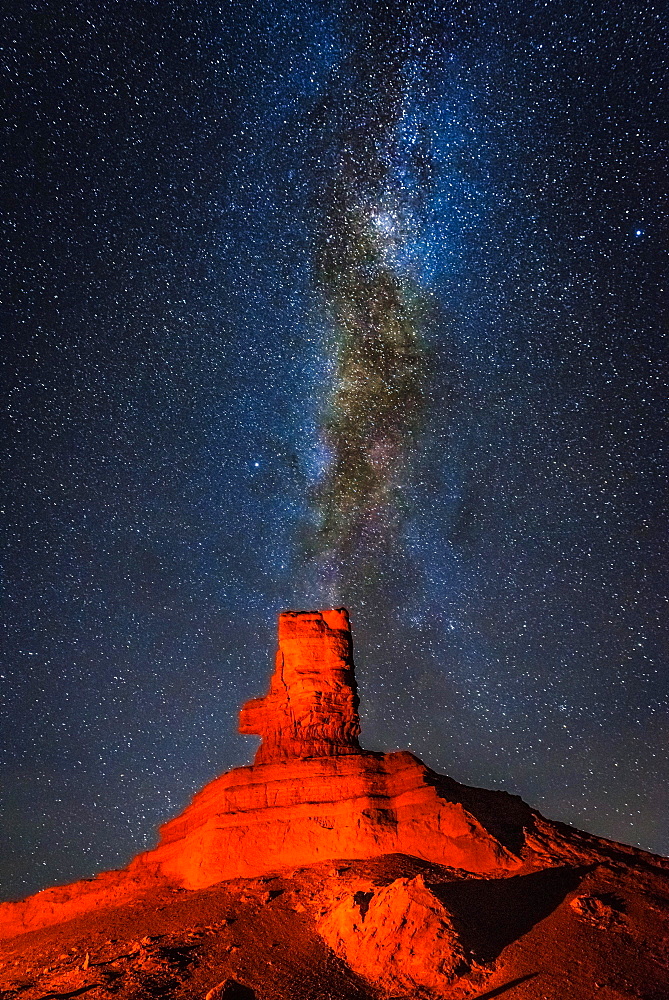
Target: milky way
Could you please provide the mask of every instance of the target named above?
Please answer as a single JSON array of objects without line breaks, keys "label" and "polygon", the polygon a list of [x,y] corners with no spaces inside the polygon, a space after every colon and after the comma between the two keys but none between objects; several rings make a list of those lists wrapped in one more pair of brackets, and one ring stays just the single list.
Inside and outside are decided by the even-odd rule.
[{"label": "milky way", "polygon": [[331,328],[332,379],[323,410],[321,431],[325,457],[323,473],[315,491],[319,515],[312,543],[323,579],[329,583],[331,601],[347,600],[346,583],[356,578],[368,580],[397,539],[407,475],[423,408],[425,365],[421,328],[427,305],[411,249],[421,229],[425,182],[429,161],[412,106],[419,46],[412,39],[421,23],[411,24],[409,8],[376,10],[373,6],[357,23],[356,41],[344,67],[339,68],[310,116],[318,149],[314,197],[319,221],[315,273]]},{"label": "milky way", "polygon": [[362,744],[372,749],[408,748],[459,781],[511,790],[555,819],[667,854],[666,470],[667,25],[659,6],[647,2],[482,4],[237,0],[227,3],[18,3],[3,16],[5,211],[9,240],[3,300],[8,411],[3,618],[3,893],[9,897],[125,863],[211,777],[252,757],[254,742],[235,733],[237,707],[266,688],[279,610],[349,604],[361,698]]}]

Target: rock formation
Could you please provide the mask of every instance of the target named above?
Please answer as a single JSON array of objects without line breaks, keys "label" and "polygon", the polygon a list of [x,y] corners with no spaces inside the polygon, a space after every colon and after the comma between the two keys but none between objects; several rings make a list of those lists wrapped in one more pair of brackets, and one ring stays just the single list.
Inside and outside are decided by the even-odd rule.
[{"label": "rock formation", "polygon": [[360,752],[359,737],[358,699],[354,673],[349,617],[345,608],[326,611],[284,613],[279,616],[278,642],[275,669],[267,696],[247,702],[240,713],[240,733],[261,736],[262,741],[255,758],[256,765],[296,758],[335,756]]},{"label": "rock formation", "polygon": [[340,899],[325,909],[318,923],[319,932],[334,951],[356,972],[380,988],[396,996],[417,989],[443,991],[470,969],[471,962],[453,922],[453,917],[425,882],[423,874],[410,878],[398,878],[386,886],[373,886],[371,891],[343,892]]},{"label": "rock formation", "polygon": [[0,971],[0,987],[27,1000],[48,996],[74,996],[93,988],[121,1000],[151,996],[254,998],[366,1000],[373,996],[450,998],[497,995],[510,989],[518,1000],[661,998],[669,995],[669,861],[547,821],[514,795],[471,788],[433,772],[409,752],[373,753],[360,749],[358,707],[347,612],[338,610],[285,613],[279,618],[279,649],[267,696],[247,702],[240,714],[240,731],[262,739],[253,765],[227,771],[200,791],[182,814],[163,825],[157,847],[137,856],[126,869],[63,887],[47,889],[26,900],[0,905],[0,934],[12,959]]},{"label": "rock formation", "polygon": [[190,889],[201,888],[227,878],[255,876],[276,869],[345,856],[368,858],[390,853],[403,853],[475,871],[514,869],[522,862],[505,841],[500,824],[507,812],[523,806],[499,794],[494,819],[486,824],[457,796],[441,794],[442,780],[406,751],[387,754],[364,752],[357,741],[360,730],[349,618],[345,609],[309,612],[289,612],[279,616],[279,646],[268,695],[246,703],[240,712],[240,732],[262,737],[253,767],[233,769],[207,785],[180,816],[162,826],[159,847],[135,859],[130,872],[152,871]]}]

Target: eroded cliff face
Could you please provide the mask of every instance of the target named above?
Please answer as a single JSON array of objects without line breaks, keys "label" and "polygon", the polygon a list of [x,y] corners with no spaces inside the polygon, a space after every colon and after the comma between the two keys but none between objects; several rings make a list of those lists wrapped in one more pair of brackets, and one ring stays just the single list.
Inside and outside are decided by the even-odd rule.
[{"label": "eroded cliff face", "polygon": [[[397,852],[478,872],[488,872],[519,867],[520,859],[477,818],[474,809],[441,796],[437,776],[409,753],[375,754],[361,752],[351,755],[305,758],[236,769],[218,778],[199,793],[182,815],[162,826],[159,847],[137,858],[128,869],[133,873],[159,873],[188,889],[202,888],[227,878],[246,877],[338,857],[370,858]],[[498,792],[500,800],[511,799]]]},{"label": "eroded cliff face", "polygon": [[455,926],[453,916],[426,883],[424,875],[420,874],[412,878],[401,877],[384,886],[370,884],[352,893],[348,886],[340,890],[333,901],[326,899],[318,924],[319,933],[333,950],[355,972],[368,982],[395,996],[418,990],[432,991],[440,995],[472,968],[472,960]]},{"label": "eroded cliff face", "polygon": [[354,673],[349,617],[345,608],[324,611],[283,613],[279,616],[278,637],[279,644],[275,668],[267,695],[247,702],[240,712],[240,733],[260,736],[262,741],[254,759],[257,764],[312,757],[335,756],[360,752],[358,738],[360,731],[357,690]]}]

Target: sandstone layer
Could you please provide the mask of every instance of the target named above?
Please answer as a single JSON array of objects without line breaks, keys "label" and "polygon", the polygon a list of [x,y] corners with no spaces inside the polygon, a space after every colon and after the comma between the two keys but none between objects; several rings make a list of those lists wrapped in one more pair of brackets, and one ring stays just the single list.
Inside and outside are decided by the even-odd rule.
[{"label": "sandstone layer", "polygon": [[129,871],[159,873],[187,889],[202,888],[228,878],[247,877],[331,858],[346,857],[368,858],[391,853],[401,853],[481,873],[518,867],[521,861],[458,800],[450,801],[440,794],[438,777],[410,753],[387,754],[364,753],[234,769],[205,787],[181,816],[162,827],[159,847],[137,858]]},{"label": "sandstone layer", "polygon": [[398,853],[481,874],[516,869],[521,865],[522,821],[532,815],[519,799],[493,791],[478,797],[476,791],[441,778],[410,753],[360,754],[315,758],[237,768],[221,776],[200,791],[183,813],[161,827],[159,846],[136,857],[125,871],[105,873],[94,879],[44,891],[20,902],[0,904],[0,938],[67,919],[97,907],[124,902],[161,881],[185,889],[201,889],[232,878],[251,877],[341,857],[369,858]]}]

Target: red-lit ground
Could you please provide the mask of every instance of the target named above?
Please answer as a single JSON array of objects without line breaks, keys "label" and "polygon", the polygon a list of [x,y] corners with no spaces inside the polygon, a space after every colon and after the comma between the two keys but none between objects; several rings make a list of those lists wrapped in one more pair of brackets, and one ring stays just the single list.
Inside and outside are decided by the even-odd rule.
[{"label": "red-lit ground", "polygon": [[[216,986],[231,980],[219,993],[262,1000],[352,1000],[382,996],[506,997],[510,1000],[665,1000],[669,995],[669,874],[616,864],[556,868],[501,878],[477,878],[396,854],[365,862],[323,863],[281,876],[231,881],[199,891],[156,889],[134,903],[94,913],[4,942],[0,979],[3,999],[40,1000],[81,996],[127,1000],[156,997],[203,998]],[[346,959],[337,955],[336,928],[357,938],[373,915],[375,897],[386,892],[386,906]],[[420,889],[414,908],[430,897],[437,903],[412,924],[405,883]],[[448,965],[455,948],[461,968]],[[439,984],[439,962],[447,973]]]}]

